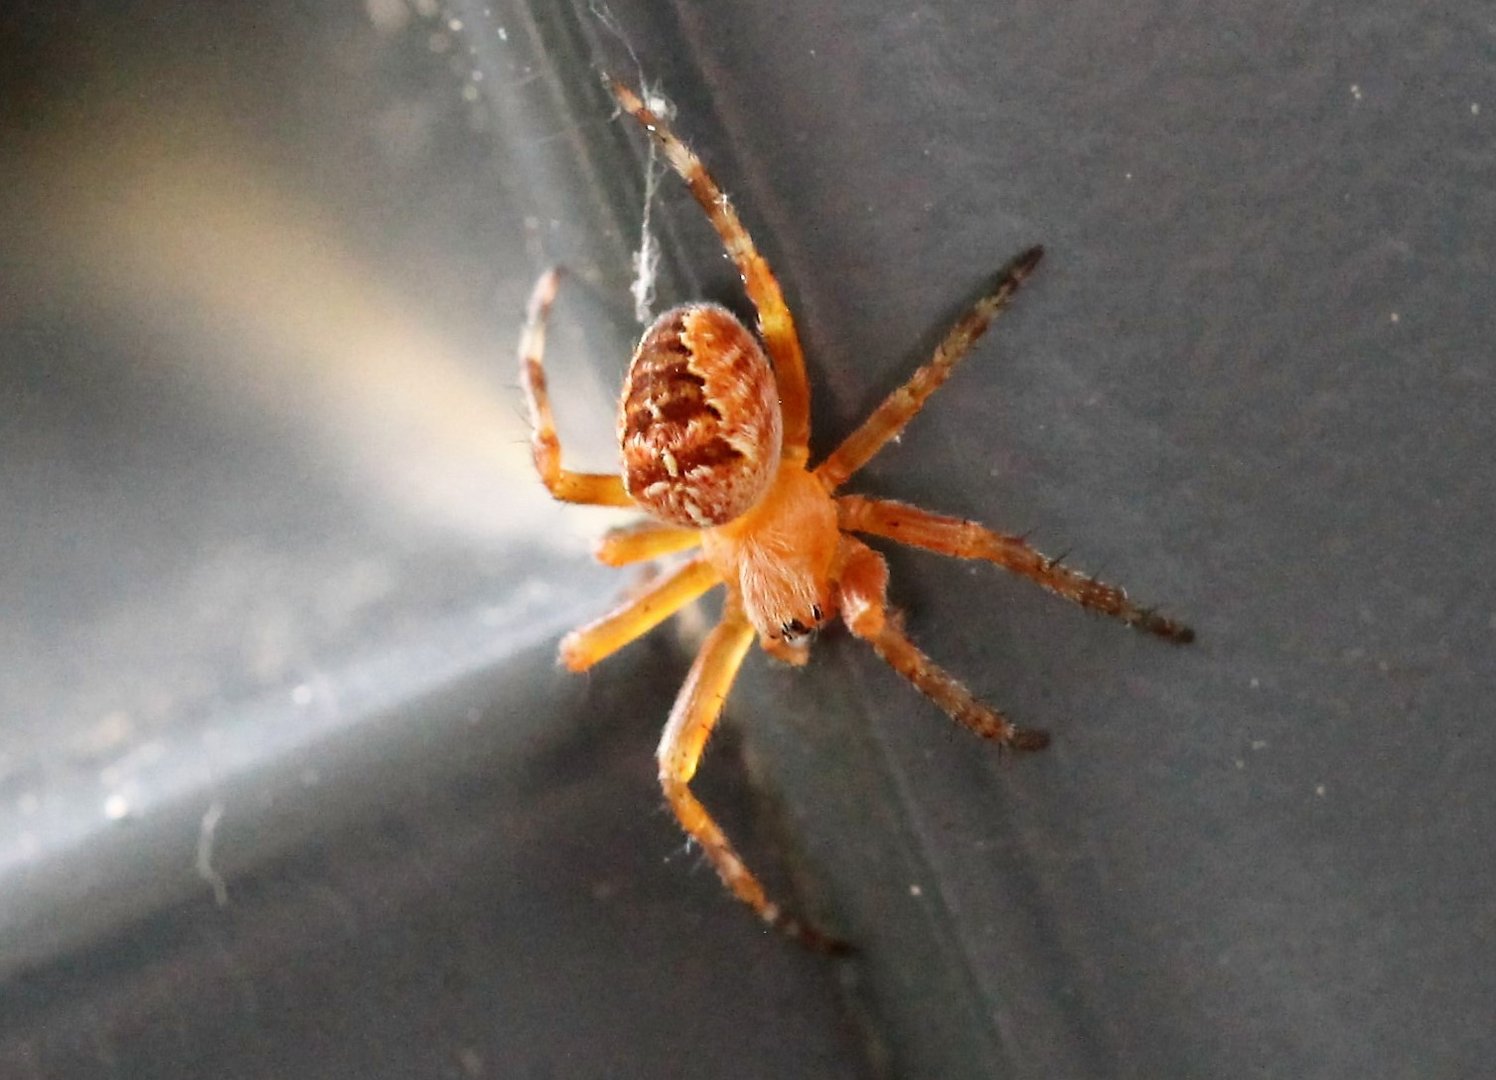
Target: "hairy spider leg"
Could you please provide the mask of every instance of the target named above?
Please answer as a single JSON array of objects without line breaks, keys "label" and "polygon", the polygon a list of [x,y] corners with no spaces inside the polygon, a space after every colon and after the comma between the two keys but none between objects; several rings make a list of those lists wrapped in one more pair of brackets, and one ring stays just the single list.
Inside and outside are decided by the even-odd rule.
[{"label": "hairy spider leg", "polygon": [[676,553],[700,545],[702,536],[701,530],[680,527],[647,519],[611,529],[600,538],[594,549],[594,557],[604,565],[619,567]]},{"label": "hairy spider leg", "polygon": [[566,667],[575,672],[584,671],[648,632],[721,581],[716,569],[701,555],[678,567],[608,614],[566,635],[560,644],[560,657]]},{"label": "hairy spider leg", "polygon": [[1042,258],[1043,248],[1035,245],[1013,259],[1001,270],[994,288],[978,301],[956,322],[936,349],[930,361],[918,369],[906,383],[887,397],[861,425],[813,471],[829,490],[835,490],[880,451],[887,442],[896,437],[943,383]]},{"label": "hairy spider leg", "polygon": [[978,735],[1014,750],[1040,750],[1049,744],[1049,735],[1041,730],[1019,728],[997,711],[977,700],[960,681],[937,665],[911,642],[886,607],[887,565],[883,558],[856,538],[843,535],[841,552],[842,570],[840,581],[842,615],[853,635],[868,641],[878,656],[957,721]]},{"label": "hairy spider leg", "polygon": [[774,368],[781,403],[784,458],[803,462],[807,459],[810,430],[810,392],[801,345],[791,313],[772,270],[755,245],[726,194],[718,186],[694,152],[627,87],[611,78],[607,83],[622,108],[631,115],[649,132],[710,220],[727,253],[739,270],[746,292],[758,313],[759,331]]},{"label": "hairy spider leg", "polygon": [[846,945],[792,916],[769,899],[761,883],[747,867],[727,837],[689,787],[731,687],[755,635],[735,593],[730,593],[722,619],[703,643],[669,716],[658,751],[659,775],[664,794],[685,833],[697,841],[728,890],[772,926],[813,949],[829,952],[845,951]]},{"label": "hairy spider leg", "polygon": [[542,362],[548,316],[558,289],[560,272],[553,267],[541,275],[532,292],[519,348],[520,375],[529,410],[532,433],[532,453],[537,473],[554,498],[565,502],[611,506],[634,506],[618,475],[579,473],[564,469],[561,464],[561,448],[551,409]]},{"label": "hairy spider leg", "polygon": [[1062,565],[1059,560],[1042,555],[1017,536],[997,532],[974,522],[937,514],[901,502],[849,495],[836,498],[839,526],[844,530],[879,536],[951,557],[988,561],[1025,578],[1085,608],[1116,618],[1125,624],[1177,643],[1188,643],[1194,639],[1193,629],[1130,602],[1124,590]]}]

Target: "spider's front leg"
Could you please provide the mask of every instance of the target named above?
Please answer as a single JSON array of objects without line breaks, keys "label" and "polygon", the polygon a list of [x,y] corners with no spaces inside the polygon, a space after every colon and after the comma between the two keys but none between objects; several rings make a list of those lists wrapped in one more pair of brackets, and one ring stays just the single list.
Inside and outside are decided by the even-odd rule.
[{"label": "spider's front leg", "polygon": [[595,546],[594,555],[598,561],[608,566],[619,567],[677,553],[699,545],[702,537],[701,530],[689,529],[647,519],[611,529],[602,536]]},{"label": "spider's front leg", "polygon": [[566,635],[560,645],[560,660],[572,672],[584,671],[643,635],[722,581],[715,568],[704,557],[697,557],[676,568],[610,613]]},{"label": "spider's front leg", "polygon": [[561,464],[561,449],[552,414],[542,362],[548,316],[559,286],[560,272],[553,268],[544,273],[536,283],[529,302],[526,321],[519,344],[519,363],[522,386],[526,396],[532,430],[532,452],[537,472],[553,497],[564,502],[613,506],[634,506],[618,475],[579,473],[564,469]]},{"label": "spider's front leg", "polygon": [[1039,750],[1048,745],[1049,735],[1039,730],[1018,728],[1000,713],[976,699],[962,683],[931,660],[912,643],[886,609],[887,564],[881,556],[853,537],[844,536],[841,542],[840,604],[842,616],[853,634],[869,642],[880,657],[952,717],[978,735],[1017,750]]},{"label": "spider's front leg", "polygon": [[756,912],[766,922],[817,951],[842,952],[847,946],[790,915],[769,899],[761,883],[743,862],[724,833],[689,788],[732,684],[755,635],[734,592],[728,598],[722,620],[709,635],[698,654],[673,707],[658,749],[660,782],[668,802],[685,832],[699,843],[727,889]]}]

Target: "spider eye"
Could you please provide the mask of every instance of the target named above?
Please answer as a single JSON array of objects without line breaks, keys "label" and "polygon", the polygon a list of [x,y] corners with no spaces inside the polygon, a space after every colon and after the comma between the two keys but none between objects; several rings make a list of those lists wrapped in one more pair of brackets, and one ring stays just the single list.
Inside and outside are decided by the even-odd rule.
[{"label": "spider eye", "polygon": [[823,618],[823,611],[819,605],[813,605],[812,610],[812,616],[816,623],[820,623]]}]

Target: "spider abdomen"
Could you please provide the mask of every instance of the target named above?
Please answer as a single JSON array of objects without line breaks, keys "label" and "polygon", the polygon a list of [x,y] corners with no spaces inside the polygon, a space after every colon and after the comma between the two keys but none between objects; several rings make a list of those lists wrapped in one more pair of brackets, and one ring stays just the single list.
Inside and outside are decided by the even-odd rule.
[{"label": "spider abdomen", "polygon": [[770,486],[780,459],[781,415],[773,370],[757,340],[728,310],[713,304],[693,304],[666,311],[645,332],[633,356],[621,399],[618,423],[625,488],[631,498],[652,515],[682,526],[706,528],[725,524],[751,508]]}]

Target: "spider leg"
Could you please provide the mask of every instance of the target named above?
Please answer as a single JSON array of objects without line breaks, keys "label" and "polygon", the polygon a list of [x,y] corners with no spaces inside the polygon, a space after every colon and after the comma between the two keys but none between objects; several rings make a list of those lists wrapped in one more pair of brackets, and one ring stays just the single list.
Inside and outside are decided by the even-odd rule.
[{"label": "spider leg", "polygon": [[853,537],[842,537],[840,590],[842,615],[853,634],[869,642],[881,658],[952,717],[979,736],[1017,750],[1039,750],[1048,745],[1049,737],[1044,731],[1018,728],[999,712],[977,700],[961,682],[940,667],[914,645],[886,609],[887,564],[881,556]]},{"label": "spider leg", "polygon": [[611,529],[600,538],[594,549],[594,556],[603,564],[616,567],[669,555],[697,546],[701,543],[701,532],[648,519]]},{"label": "spider leg", "polygon": [[747,294],[758,313],[760,334],[775,369],[783,419],[783,446],[786,460],[806,460],[810,431],[809,390],[802,349],[791,313],[771,268],[756,247],[730,201],[714,181],[698,157],[628,87],[609,78],[608,85],[621,107],[638,121],[654,139],[675,171],[680,175],[710,221],[741,276]]},{"label": "spider leg", "polygon": [[588,474],[569,471],[561,467],[561,449],[551,409],[542,362],[547,319],[558,288],[560,273],[553,267],[539,278],[532,293],[519,346],[519,362],[522,386],[526,396],[532,430],[532,452],[536,470],[553,497],[564,502],[612,506],[633,506],[620,477],[608,474]]},{"label": "spider leg", "polygon": [[721,581],[715,569],[702,557],[697,557],[675,569],[607,615],[566,635],[560,644],[560,657],[564,666],[573,671],[584,671],[648,632]]},{"label": "spider leg", "polygon": [[664,794],[684,831],[699,843],[727,889],[768,923],[815,950],[832,952],[843,951],[845,946],[789,914],[768,898],[762,885],[743,862],[720,827],[689,788],[728,693],[755,634],[735,594],[730,594],[722,620],[706,639],[672,709],[658,749],[659,775]]},{"label": "spider leg", "polygon": [[1009,262],[1000,273],[995,287],[967,311],[948,332],[928,362],[917,370],[905,384],[887,397],[874,411],[814,472],[831,491],[837,488],[880,451],[887,442],[896,437],[943,383],[1038,263],[1043,255],[1043,248],[1036,246],[1027,250]]},{"label": "spider leg", "polygon": [[850,495],[836,498],[840,528],[882,537],[956,558],[986,560],[1026,578],[1083,607],[1116,618],[1126,624],[1177,643],[1188,643],[1194,639],[1193,629],[1130,602],[1124,590],[1064,566],[1058,558],[1048,558],[1029,546],[1021,537],[996,532],[974,522],[936,514],[900,502]]}]

